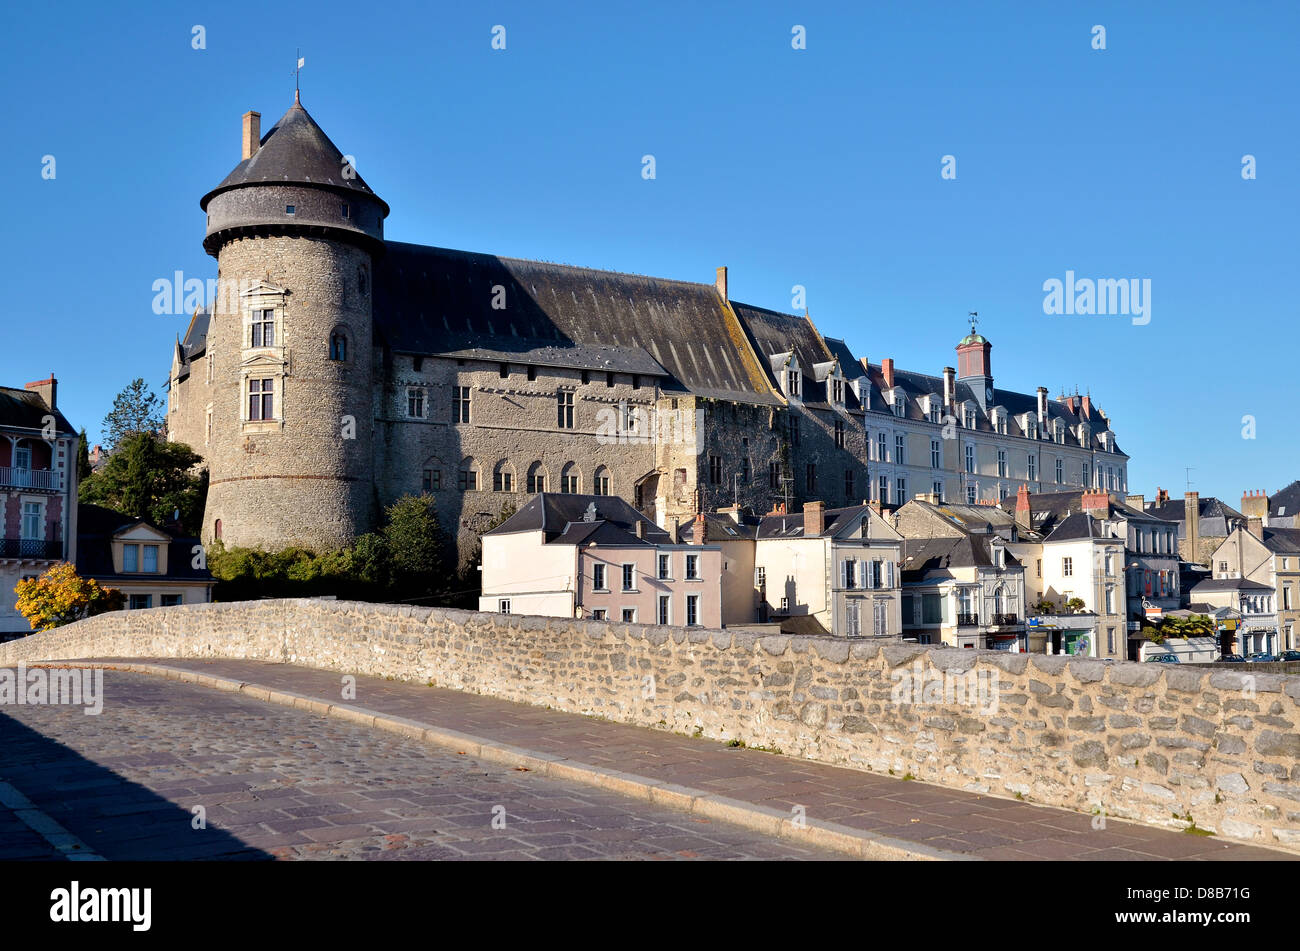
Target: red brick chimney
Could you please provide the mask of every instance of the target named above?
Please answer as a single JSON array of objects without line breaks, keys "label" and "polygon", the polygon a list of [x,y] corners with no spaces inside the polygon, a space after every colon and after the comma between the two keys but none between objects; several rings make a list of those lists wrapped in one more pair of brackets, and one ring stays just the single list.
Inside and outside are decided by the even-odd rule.
[{"label": "red brick chimney", "polygon": [[894,362],[892,358],[883,358],[881,368],[884,381],[887,388],[893,388],[895,384],[894,373]]},{"label": "red brick chimney", "polygon": [[1156,501],[1156,505],[1161,505],[1169,501],[1170,497],[1168,491],[1158,487]]},{"label": "red brick chimney", "polygon": [[1030,501],[1030,495],[1026,484],[1022,484],[1018,491],[1015,510],[1015,521],[1017,525],[1027,530],[1032,528],[1032,511]]},{"label": "red brick chimney", "polygon": [[704,513],[702,512],[696,515],[692,536],[691,544],[696,545],[702,545],[707,544],[708,535],[707,528],[707,522]]},{"label": "red brick chimney", "polygon": [[1091,405],[1090,395],[1084,395],[1081,400],[1081,407],[1082,415],[1086,418],[1091,418],[1092,403]]},{"label": "red brick chimney", "polygon": [[252,157],[258,150],[260,146],[260,113],[253,111],[245,112],[243,117],[242,140],[242,159],[246,160]]},{"label": "red brick chimney", "polygon": [[784,501],[779,501],[774,504],[772,510],[767,514],[772,515],[782,515],[786,514],[786,506]]},{"label": "red brick chimney", "polygon": [[1242,497],[1240,510],[1248,519],[1255,518],[1262,520],[1267,517],[1268,503],[1268,496],[1263,490],[1245,492]]},{"label": "red brick chimney", "polygon": [[57,410],[57,381],[52,372],[48,379],[25,383],[25,389],[39,394],[51,411]]},{"label": "red brick chimney", "polygon": [[804,521],[804,537],[820,536],[824,530],[824,503],[820,501],[805,502],[803,509]]}]

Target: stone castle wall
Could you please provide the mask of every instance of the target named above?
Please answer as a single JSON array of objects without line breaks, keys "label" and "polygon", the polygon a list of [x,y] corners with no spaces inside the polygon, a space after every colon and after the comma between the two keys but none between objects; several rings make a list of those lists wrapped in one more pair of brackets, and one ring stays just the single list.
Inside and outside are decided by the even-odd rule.
[{"label": "stone castle wall", "polygon": [[[737,739],[813,760],[1173,828],[1195,825],[1225,837],[1300,851],[1300,677],[939,648],[886,641],[777,636],[330,601],[279,600],[117,612],[0,646],[0,667],[25,661],[104,657],[215,657],[260,659],[413,681],[717,739]],[[934,694],[935,676],[991,689],[983,697]],[[918,688],[912,698],[899,694],[904,685]]]}]

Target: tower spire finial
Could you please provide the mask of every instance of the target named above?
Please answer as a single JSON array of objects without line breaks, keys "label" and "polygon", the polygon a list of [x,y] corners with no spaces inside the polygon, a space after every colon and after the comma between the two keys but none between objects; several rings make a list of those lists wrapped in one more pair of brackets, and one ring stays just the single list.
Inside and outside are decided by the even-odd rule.
[{"label": "tower spire finial", "polygon": [[973,311],[968,313],[968,319],[971,325],[971,333],[975,334],[978,321],[978,312]]},{"label": "tower spire finial", "polygon": [[295,83],[295,104],[300,104],[299,79],[300,70],[305,66],[305,58],[301,57],[301,52],[299,48],[296,52],[296,66],[294,71]]}]

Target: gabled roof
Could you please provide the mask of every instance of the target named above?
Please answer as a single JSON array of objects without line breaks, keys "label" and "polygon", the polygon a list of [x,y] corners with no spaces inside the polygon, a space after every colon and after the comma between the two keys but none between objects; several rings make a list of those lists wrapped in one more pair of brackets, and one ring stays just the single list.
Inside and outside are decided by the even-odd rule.
[{"label": "gabled roof", "polygon": [[[1082,494],[1088,490],[1079,489],[1071,491],[1033,494],[1029,496],[1032,524],[1035,530],[1044,533],[1046,540],[1055,541],[1091,537],[1106,537],[1097,526],[1083,520]],[[1172,527],[1175,523],[1136,509],[1108,495],[1109,502],[1106,512],[1107,519],[1151,525]],[[1007,513],[1014,513],[1017,499],[1010,497],[998,504]]]},{"label": "gabled roof", "polygon": [[[995,567],[992,552],[993,536],[964,534],[956,537],[912,538],[904,540],[902,548],[902,571],[905,579],[914,581],[929,577],[949,575],[949,569],[971,567]],[[1005,555],[1005,565],[1009,570],[1021,567],[1019,562],[1007,551]]]},{"label": "gabled roof", "polygon": [[1269,591],[1274,590],[1268,585],[1242,578],[1232,578],[1230,579],[1209,579],[1200,582],[1191,590],[1190,595],[1202,594],[1210,592],[1238,590],[1253,591]]},{"label": "gabled roof", "polygon": [[[714,285],[686,282],[388,241],[385,254],[376,264],[374,312],[377,335],[395,352],[555,365],[659,377],[664,388],[689,391],[701,396],[773,405],[780,402],[734,318],[726,311]],[[505,309],[493,308],[495,286],[505,288]]]},{"label": "gabled roof", "polygon": [[1266,548],[1274,553],[1289,554],[1300,553],[1300,529],[1264,528],[1262,534],[1262,541]]},{"label": "gabled roof", "polygon": [[1039,532],[1022,527],[1015,521],[1014,514],[992,504],[972,504],[950,502],[934,503],[919,499],[911,499],[904,505],[921,508],[944,520],[956,530],[964,533],[985,534],[997,534],[1009,539],[1013,528],[1019,541],[1026,542],[1040,540]]},{"label": "gabled roof", "polygon": [[201,206],[205,211],[210,200],[219,193],[242,186],[265,184],[306,184],[363,193],[382,204],[385,216],[390,209],[353,170],[350,176],[344,176],[345,157],[299,102],[295,103],[261,139],[259,148],[250,158],[242,160],[219,185],[201,199]]},{"label": "gabled roof", "polygon": [[[492,536],[524,532],[542,531],[547,544],[597,544],[618,546],[671,544],[672,540],[666,532],[620,497],[561,493],[540,493],[534,495],[515,513],[495,528],[484,534]],[[636,537],[636,527],[639,522],[642,526],[643,538]]]},{"label": "gabled roof", "polygon": [[[1215,497],[1198,498],[1198,516],[1202,523],[1214,519],[1223,518],[1226,524],[1230,520],[1246,521],[1246,516]],[[1145,503],[1144,509],[1147,514],[1171,521],[1184,522],[1186,518],[1186,510],[1185,499],[1170,499],[1163,502],[1150,501]]]},{"label": "gabled roof", "polygon": [[76,431],[60,410],[51,410],[38,391],[0,386],[0,426],[36,430],[43,430],[45,417],[50,415],[54,416],[56,429],[61,434],[70,434]]},{"label": "gabled roof", "polygon": [[[761,517],[757,535],[758,539],[775,538],[800,538],[813,536],[805,536],[804,527],[805,517],[803,513],[791,514],[778,514],[765,515]],[[823,514],[823,531],[819,537],[835,535],[838,531],[854,523],[871,512],[870,505],[860,505],[834,509],[824,509]]]}]

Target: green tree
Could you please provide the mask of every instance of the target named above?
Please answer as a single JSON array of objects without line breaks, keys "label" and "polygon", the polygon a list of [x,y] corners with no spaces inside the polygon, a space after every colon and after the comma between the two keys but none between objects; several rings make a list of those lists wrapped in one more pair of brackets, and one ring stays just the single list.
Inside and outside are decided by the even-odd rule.
[{"label": "green tree", "polygon": [[423,597],[445,592],[449,586],[445,564],[445,544],[431,494],[416,496],[407,495],[400,498],[386,509],[386,523],[381,533],[387,549],[388,563],[391,568],[391,583],[398,597],[405,593],[413,597]]},{"label": "green tree", "polygon": [[89,456],[89,447],[86,431],[84,427],[80,430],[77,454],[77,461],[78,483],[84,482],[91,475],[92,471]]},{"label": "green tree", "polygon": [[187,534],[197,535],[200,529],[207,487],[207,473],[193,471],[202,458],[184,444],[167,442],[152,433],[142,432],[128,436],[100,471],[91,474],[80,486],[79,501],[98,505],[159,525],[172,523],[174,513],[179,512],[182,530]]},{"label": "green tree", "polygon": [[114,452],[130,436],[141,433],[160,433],[165,425],[165,415],[161,401],[147,386],[142,378],[137,378],[114,398],[113,407],[103,421],[102,430],[104,445],[109,452]]}]

